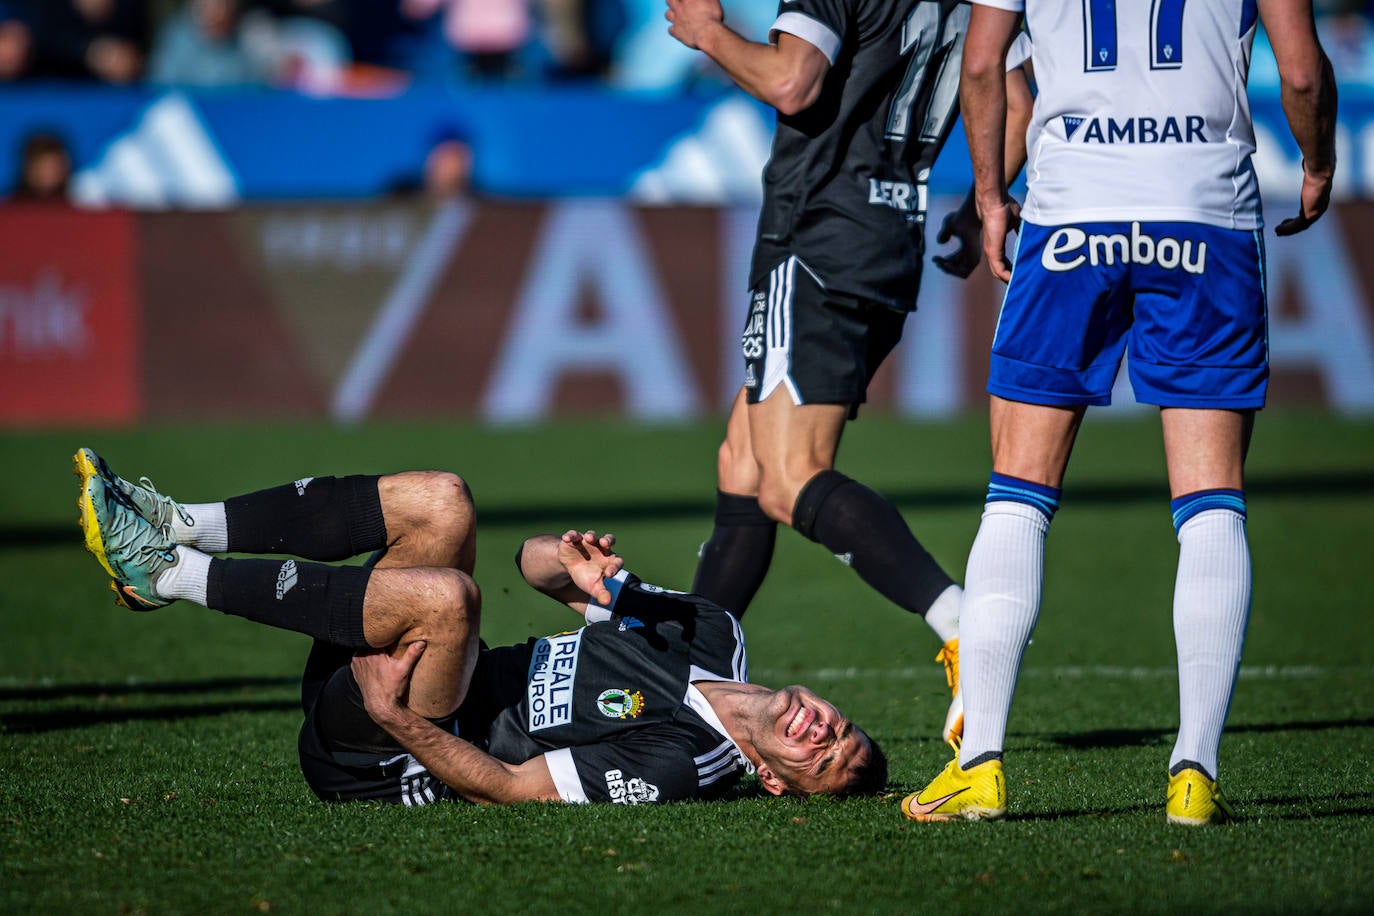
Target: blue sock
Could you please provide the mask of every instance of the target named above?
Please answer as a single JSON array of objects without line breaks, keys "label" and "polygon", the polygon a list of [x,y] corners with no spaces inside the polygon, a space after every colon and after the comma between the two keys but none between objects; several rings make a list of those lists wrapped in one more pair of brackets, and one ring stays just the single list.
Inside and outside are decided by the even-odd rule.
[{"label": "blue sock", "polygon": [[1199,491],[1176,498],[1171,501],[1171,508],[1176,534],[1187,521],[1201,512],[1212,509],[1228,509],[1238,514],[1242,519],[1246,519],[1246,498],[1243,490],[1221,488]]},{"label": "blue sock", "polygon": [[1040,511],[1048,520],[1052,520],[1057,511],[1063,489],[1034,483],[992,471],[985,503],[1008,501],[1023,503]]}]

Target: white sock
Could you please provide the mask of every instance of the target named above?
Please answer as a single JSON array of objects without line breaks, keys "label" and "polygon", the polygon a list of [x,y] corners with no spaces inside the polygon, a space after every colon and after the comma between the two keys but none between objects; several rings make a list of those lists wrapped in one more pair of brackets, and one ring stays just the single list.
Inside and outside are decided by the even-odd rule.
[{"label": "white sock", "polygon": [[228,551],[227,525],[224,502],[204,504],[182,504],[183,508],[191,519],[189,524],[183,520],[179,514],[173,512],[172,531],[177,543],[191,547],[207,553],[222,553]]},{"label": "white sock", "polygon": [[1170,771],[1183,760],[1199,765],[1213,779],[1217,778],[1219,744],[1239,669],[1251,599],[1251,567],[1244,517],[1229,509],[1210,509],[1198,513],[1182,525],[1178,533],[1180,548],[1174,600],[1174,626],[1179,668],[1180,730],[1170,760]]},{"label": "white sock", "polygon": [[1043,512],[1022,502],[995,501],[987,504],[968,560],[960,622],[960,678],[965,714],[965,729],[959,753],[961,765],[989,753],[1002,753],[1007,722],[1021,659],[1033,631],[1041,604],[1044,546],[1050,520]]},{"label": "white sock", "polygon": [[208,579],[211,556],[184,545],[179,544],[174,548],[178,558],[177,563],[163,571],[153,583],[154,594],[161,598],[173,600],[188,600],[203,606],[207,606]]},{"label": "white sock", "polygon": [[924,619],[942,642],[946,643],[959,635],[959,617],[963,591],[956,583],[944,590],[927,611]]}]

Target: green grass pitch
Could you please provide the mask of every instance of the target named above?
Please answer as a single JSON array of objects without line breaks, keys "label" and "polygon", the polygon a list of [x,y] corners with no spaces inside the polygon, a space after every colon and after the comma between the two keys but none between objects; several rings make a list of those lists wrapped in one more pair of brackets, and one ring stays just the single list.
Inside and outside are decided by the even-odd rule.
[{"label": "green grass pitch", "polygon": [[[630,567],[647,580],[685,587],[709,527],[717,422],[663,429],[590,421],[511,430],[444,424],[185,426],[15,434],[0,437],[0,633],[0,911],[52,913],[730,912],[1169,911],[1368,911],[1374,904],[1374,609],[1368,582],[1374,538],[1374,424],[1277,411],[1262,416],[1250,460],[1250,533],[1256,589],[1244,666],[1222,749],[1223,782],[1243,821],[1202,831],[1168,827],[1163,818],[1165,771],[1177,714],[1170,604],[1175,551],[1155,420],[1089,420],[1047,548],[1045,605],[1012,714],[1007,763],[1012,815],[1005,823],[920,825],[902,819],[897,801],[936,774],[949,756],[937,736],[947,698],[933,637],[921,623],[887,605],[819,547],[783,530],[773,570],[745,623],[756,682],[805,682],[829,696],[884,744],[892,761],[891,796],[845,802],[764,799],[749,782],[733,801],[654,808],[448,805],[416,810],[315,803],[296,769],[297,677],[306,641],[182,603],[149,615],[113,608],[100,570],[81,548],[68,456],[80,444],[97,448],[125,475],[147,474],[178,499],[204,501],[309,475],[440,467],[464,474],[477,496],[485,636],[495,643],[568,627],[568,613],[520,585],[509,558],[522,535],[582,524],[616,532]],[[874,416],[850,427],[839,467],[892,496],[924,542],[958,576],[976,528],[988,464],[984,419],[917,425]]]}]

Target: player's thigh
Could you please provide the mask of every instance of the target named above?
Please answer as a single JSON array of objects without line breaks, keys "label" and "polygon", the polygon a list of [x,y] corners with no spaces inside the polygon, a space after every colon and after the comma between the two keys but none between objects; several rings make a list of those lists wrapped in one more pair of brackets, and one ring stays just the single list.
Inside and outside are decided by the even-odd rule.
[{"label": "player's thigh", "polygon": [[1129,369],[1137,400],[1165,407],[1246,410],[1264,406],[1268,377],[1267,316],[1262,235],[1257,231],[1232,230],[1191,223],[1143,223],[1138,230],[1135,254],[1136,321],[1130,336]]},{"label": "player's thigh", "polygon": [[1023,223],[1019,236],[1012,277],[1002,307],[992,348],[988,392],[1014,402],[1055,406],[1108,405],[1132,318],[1128,255],[1129,229],[1118,223],[1090,223],[1052,227]]},{"label": "player's thigh", "polygon": [[745,361],[745,394],[750,405],[770,400],[775,395],[786,397],[795,405],[838,404],[852,409],[865,401],[869,381],[900,338],[906,313],[869,306],[857,300],[827,291],[796,257],[789,257],[772,269],[766,282],[752,293],[751,307],[742,338],[742,351]]}]

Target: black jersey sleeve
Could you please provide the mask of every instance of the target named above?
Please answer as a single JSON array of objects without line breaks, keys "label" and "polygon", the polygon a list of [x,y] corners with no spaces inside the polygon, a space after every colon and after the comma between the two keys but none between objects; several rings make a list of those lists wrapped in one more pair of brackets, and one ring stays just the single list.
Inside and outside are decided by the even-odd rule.
[{"label": "black jersey sleeve", "polygon": [[770,30],[770,40],[776,40],[777,33],[785,32],[806,40],[824,53],[833,65],[855,14],[856,0],[785,0],[780,4],[777,17]]},{"label": "black jersey sleeve", "polygon": [[568,802],[605,802],[634,805],[716,797],[735,784],[743,771],[728,743],[686,723],[667,723],[637,730],[617,740],[550,751],[544,756],[561,797]]}]

